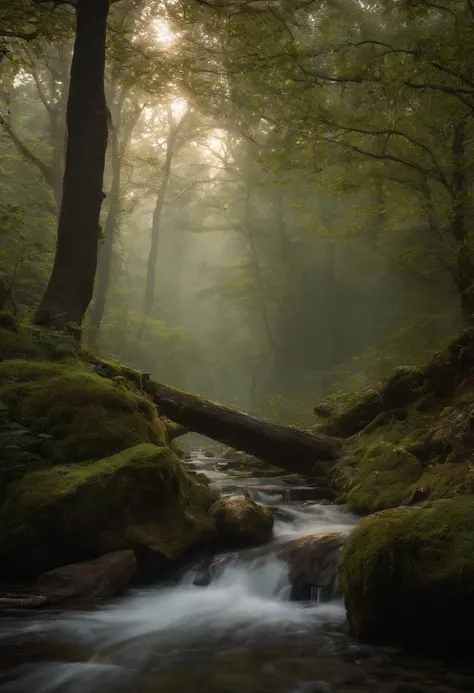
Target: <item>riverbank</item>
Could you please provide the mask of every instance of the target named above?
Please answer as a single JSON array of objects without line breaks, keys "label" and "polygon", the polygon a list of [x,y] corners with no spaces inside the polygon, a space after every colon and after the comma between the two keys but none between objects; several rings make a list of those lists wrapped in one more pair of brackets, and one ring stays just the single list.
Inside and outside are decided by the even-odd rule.
[{"label": "riverbank", "polygon": [[[223,468],[223,460],[195,452],[187,462],[194,472],[207,474],[216,492],[224,494],[247,493],[274,510],[274,541],[259,549],[212,553],[184,564],[163,584],[133,590],[105,604],[94,603],[66,611],[60,609],[3,616],[0,643],[0,663],[11,668],[0,686],[1,693],[132,693],[174,693],[180,689],[192,693],[406,693],[459,693],[470,689],[474,671],[460,662],[445,664],[425,658],[407,656],[393,648],[377,648],[358,643],[348,632],[342,599],[323,595],[305,603],[288,601],[290,586],[288,566],[278,558],[278,547],[313,533],[350,534],[358,520],[342,507],[285,499],[289,487],[308,487],[305,479],[278,477],[263,480],[267,490],[261,492],[262,479],[249,475],[234,477]],[[206,584],[202,585],[203,561],[207,572]]]},{"label": "riverbank", "polygon": [[[299,523],[310,533],[305,505],[339,515],[342,504],[359,514],[371,514],[356,528],[342,553],[340,579],[352,632],[367,642],[403,643],[412,647],[469,648],[472,638],[470,615],[474,607],[474,548],[471,533],[473,506],[472,435],[474,332],[464,332],[422,369],[400,369],[380,387],[351,398],[318,429],[337,441],[338,459],[311,468],[305,478],[291,473],[291,457],[285,460],[286,474],[242,453],[182,462],[174,438],[177,428],[164,418],[144,384],[151,382],[149,376],[100,359],[68,342],[67,337],[20,325],[11,320],[0,325],[0,483],[0,581],[51,582],[51,570],[123,551],[133,553],[139,580],[161,580],[190,554],[237,550],[264,545],[283,528],[298,539]],[[335,581],[335,566],[329,581],[319,584],[319,577],[301,580],[298,588],[291,584],[294,597],[306,600]],[[71,594],[83,597],[98,595],[94,585]],[[337,554],[342,544],[336,536],[324,550]],[[219,479],[225,477],[228,499],[219,497]],[[96,566],[62,568],[63,572],[91,570],[96,577]],[[121,579],[117,581],[121,590],[128,584]],[[48,605],[58,601],[48,593]]]}]

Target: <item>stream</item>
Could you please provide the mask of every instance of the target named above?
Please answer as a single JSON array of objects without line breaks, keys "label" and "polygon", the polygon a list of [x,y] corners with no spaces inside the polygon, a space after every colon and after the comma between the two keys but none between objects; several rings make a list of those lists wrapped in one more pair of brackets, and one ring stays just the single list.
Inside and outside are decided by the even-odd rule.
[{"label": "stream", "polygon": [[311,495],[303,480],[283,478],[258,479],[227,471],[225,462],[196,451],[187,465],[198,471],[204,471],[223,493],[246,492],[257,501],[275,510],[274,543],[256,552],[244,551],[197,559],[179,568],[167,583],[128,591],[125,595],[105,603],[93,603],[74,610],[36,610],[2,615],[0,624],[0,693],[257,693],[271,691],[282,693],[453,693],[474,691],[474,666],[405,655],[394,648],[373,648],[353,641],[348,632],[343,604],[338,597],[326,600],[316,593],[308,603],[289,602],[290,587],[287,565],[279,559],[274,544],[318,532],[350,532],[358,520],[342,507],[312,503],[301,499]]}]

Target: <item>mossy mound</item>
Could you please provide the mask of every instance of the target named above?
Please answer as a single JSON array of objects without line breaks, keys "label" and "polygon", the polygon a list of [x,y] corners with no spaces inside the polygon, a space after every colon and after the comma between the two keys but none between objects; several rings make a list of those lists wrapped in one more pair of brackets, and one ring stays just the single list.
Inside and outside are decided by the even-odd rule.
[{"label": "mossy mound", "polygon": [[87,364],[76,358],[61,362],[37,360],[7,360],[0,362],[0,401],[7,405],[13,420],[27,427],[34,434],[46,434],[53,437],[43,447],[45,455],[53,465],[101,459],[128,447],[147,442],[163,446],[167,443],[166,431],[152,402],[144,395],[134,390],[131,384],[102,377],[89,368]]},{"label": "mossy mound", "polygon": [[352,631],[357,637],[374,642],[399,642],[421,647],[438,647],[443,650],[473,647],[474,641],[472,618],[474,610],[474,496],[466,496],[455,499],[441,500],[424,507],[399,508],[376,514],[363,520],[349,537],[342,554],[340,569],[340,584],[345,597],[347,612]]},{"label": "mossy mound", "polygon": [[206,486],[189,477],[176,457],[169,449],[143,444],[93,463],[58,466],[28,474],[11,486],[6,499],[0,509],[0,569],[3,579],[29,578],[60,565],[92,559],[107,552],[133,548],[142,571],[158,571],[169,562],[177,559],[190,545],[212,538],[215,530],[213,521],[206,512],[217,498]]},{"label": "mossy mound", "polygon": [[333,468],[332,473],[336,486],[341,493],[340,501],[346,501],[349,509],[364,514],[415,503],[428,499],[435,500],[474,493],[474,472],[470,464],[470,451],[474,442],[473,417],[471,412],[474,401],[474,392],[470,391],[456,396],[448,407],[438,406],[422,413],[415,407],[406,408],[404,419],[392,417],[376,428],[363,431],[346,444],[345,453]]},{"label": "mossy mound", "polygon": [[72,336],[62,332],[57,332],[26,324],[18,323],[12,315],[5,312],[0,312],[0,361],[11,359],[43,359],[60,360],[66,358],[77,358],[77,348]]},{"label": "mossy mound", "polygon": [[384,417],[413,405],[422,409],[426,406],[431,407],[450,399],[457,388],[474,370],[474,328],[468,328],[459,334],[424,367],[400,367],[388,378],[381,382],[379,386],[368,388],[360,392],[342,398],[331,412],[329,420],[319,429],[326,433],[343,437],[350,437],[362,431],[380,416],[380,423],[384,423]]}]

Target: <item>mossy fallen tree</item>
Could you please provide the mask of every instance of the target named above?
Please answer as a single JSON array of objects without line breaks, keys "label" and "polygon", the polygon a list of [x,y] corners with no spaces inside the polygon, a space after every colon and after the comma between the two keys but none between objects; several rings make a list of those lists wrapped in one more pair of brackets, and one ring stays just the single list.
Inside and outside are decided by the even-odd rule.
[{"label": "mossy fallen tree", "polygon": [[255,456],[270,464],[295,472],[310,473],[318,463],[332,463],[337,459],[340,446],[340,439],[310,433],[300,429],[276,424],[212,402],[203,398],[171,388],[148,379],[141,385],[157,406],[160,414],[179,424],[189,431],[195,432]]}]

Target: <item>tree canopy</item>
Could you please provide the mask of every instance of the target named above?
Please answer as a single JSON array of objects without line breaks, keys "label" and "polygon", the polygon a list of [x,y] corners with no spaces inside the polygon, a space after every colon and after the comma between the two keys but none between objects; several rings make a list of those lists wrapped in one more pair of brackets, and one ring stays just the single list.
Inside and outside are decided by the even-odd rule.
[{"label": "tree canopy", "polygon": [[473,187],[474,5],[470,0],[366,0],[191,0],[187,3],[153,0],[50,2],[0,2],[0,111],[1,203],[0,300],[2,307],[42,323],[66,323],[81,328],[83,342],[155,374],[158,378],[246,408],[294,419],[308,404],[328,395],[349,378],[365,385],[399,361],[411,363],[438,346],[458,325],[474,323]]}]

